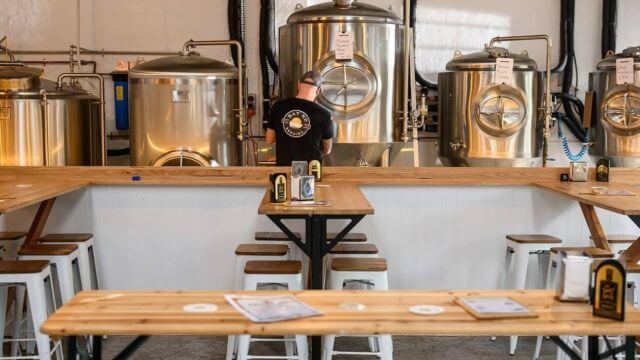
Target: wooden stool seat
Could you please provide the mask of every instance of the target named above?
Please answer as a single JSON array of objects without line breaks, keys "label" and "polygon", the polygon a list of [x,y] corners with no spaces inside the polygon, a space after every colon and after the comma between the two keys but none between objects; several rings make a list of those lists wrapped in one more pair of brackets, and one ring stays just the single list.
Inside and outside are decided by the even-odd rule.
[{"label": "wooden stool seat", "polygon": [[78,233],[70,234],[72,233],[65,234],[62,233],[58,234],[48,234],[40,238],[39,242],[43,243],[72,242],[85,242],[93,238],[93,234],[87,233]]},{"label": "wooden stool seat", "polygon": [[517,243],[528,244],[547,244],[551,243],[554,244],[556,243],[561,244],[562,240],[555,237],[549,235],[527,234],[510,234],[505,236],[506,238]]},{"label": "wooden stool seat", "polygon": [[334,248],[330,250],[330,254],[378,254],[379,252],[378,248],[373,244],[348,243],[338,243]]},{"label": "wooden stool seat", "polygon": [[239,256],[283,256],[287,254],[289,250],[289,246],[282,244],[239,244],[234,253]]},{"label": "wooden stool seat", "polygon": [[333,258],[331,264],[331,269],[334,271],[369,271],[376,272],[387,271],[387,264],[386,259],[380,258]]},{"label": "wooden stool seat", "polygon": [[[254,237],[256,241],[291,241],[286,234],[285,234],[281,232],[256,232]],[[301,239],[301,234],[296,232],[293,234],[299,239]]]},{"label": "wooden stool seat", "polygon": [[300,274],[302,269],[302,265],[300,261],[248,261],[245,266],[244,270],[245,274],[266,274],[271,275],[284,274],[288,275],[293,274]]},{"label": "wooden stool seat", "polygon": [[27,236],[27,232],[13,231],[8,231],[4,232],[0,232],[0,241],[5,241],[18,240]]},{"label": "wooden stool seat", "polygon": [[595,247],[553,247],[550,251],[554,253],[558,253],[564,251],[568,253],[571,253],[583,255],[587,255],[593,258],[613,258],[614,254],[605,250]]},{"label": "wooden stool seat", "polygon": [[[349,233],[339,242],[366,242],[367,238],[366,234],[362,233]],[[339,234],[335,233],[327,233],[327,241],[333,241],[336,237]]]},{"label": "wooden stool seat", "polygon": [[0,261],[0,274],[17,274],[38,273],[45,269],[49,264],[49,262],[44,260],[30,260],[28,261]]},{"label": "wooden stool seat", "polygon": [[26,256],[30,255],[39,256],[43,255],[45,256],[52,255],[57,256],[68,255],[72,253],[79,248],[77,245],[67,244],[62,245],[30,245],[24,246],[18,251],[18,255],[22,256]]},{"label": "wooden stool seat", "polygon": [[609,243],[614,244],[630,244],[634,242],[640,238],[639,236],[628,234],[612,234],[608,235],[605,235],[605,237]]}]

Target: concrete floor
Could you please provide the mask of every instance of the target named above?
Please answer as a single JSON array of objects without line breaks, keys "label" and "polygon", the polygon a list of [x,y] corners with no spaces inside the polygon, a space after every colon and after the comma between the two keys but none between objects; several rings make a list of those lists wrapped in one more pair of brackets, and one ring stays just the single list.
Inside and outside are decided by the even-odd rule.
[{"label": "concrete floor", "polygon": [[[394,359],[399,360],[426,359],[508,359],[512,360],[531,359],[535,344],[535,338],[530,337],[520,338],[517,354],[512,357],[508,355],[508,338],[500,337],[495,342],[491,342],[488,337],[446,338],[424,337],[394,337]],[[226,338],[220,337],[153,337],[133,356],[133,359],[169,359],[178,360],[197,359],[224,360],[226,352]],[[111,337],[104,342],[104,358],[112,358],[134,338],[128,337]],[[337,341],[336,348],[340,350],[359,351],[366,351],[366,340],[361,338],[342,338]],[[259,355],[279,355],[283,354],[281,345],[272,343],[268,345],[258,344],[252,346],[252,354]],[[544,341],[540,359],[555,359],[556,348],[550,340]],[[335,356],[335,360],[360,359],[365,360],[374,359],[376,357],[353,356]]]}]

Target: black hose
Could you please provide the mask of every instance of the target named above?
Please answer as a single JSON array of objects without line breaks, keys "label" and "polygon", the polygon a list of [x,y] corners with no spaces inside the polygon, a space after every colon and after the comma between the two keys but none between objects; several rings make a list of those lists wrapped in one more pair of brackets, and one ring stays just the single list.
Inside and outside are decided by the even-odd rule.
[{"label": "black hose", "polygon": [[602,33],[601,46],[602,58],[606,57],[607,53],[610,51],[616,52],[616,38],[617,16],[617,0],[603,0],[603,15],[602,22],[603,20]]},{"label": "black hose", "polygon": [[272,42],[271,40],[274,34],[272,32],[272,25],[274,21],[273,17],[275,9],[275,5],[274,0],[268,0],[265,2],[266,8],[264,15],[265,24],[264,31],[265,50],[266,54],[265,55],[270,68],[274,73],[278,75],[279,69],[274,50],[272,46]]},{"label": "black hose", "polygon": [[259,37],[259,52],[260,66],[262,81],[262,124],[264,129],[268,126],[270,114],[270,99],[269,66],[268,56],[267,56],[269,44],[269,38],[268,34],[269,30],[269,15],[266,14],[270,11],[269,6],[270,0],[260,0]]},{"label": "black hose", "polygon": [[[438,88],[437,84],[431,82],[426,79],[419,73],[417,69],[415,71],[415,78],[417,83],[424,88],[433,90],[437,90]],[[410,28],[415,29],[416,19],[416,14],[417,0],[410,0]],[[412,45],[414,48],[414,61],[416,60],[415,51],[415,31]]]},{"label": "black hose", "polygon": [[[242,37],[242,17],[241,0],[228,0],[227,7],[229,38],[240,42],[243,49],[244,47],[244,40]],[[234,62],[235,66],[241,66],[241,61],[237,57],[235,51],[231,51],[231,55]]]},{"label": "black hose", "polygon": [[568,3],[567,0],[561,0],[561,20],[560,29],[561,27],[560,36],[560,60],[555,68],[552,69],[552,73],[559,73],[563,71],[566,67],[569,61],[567,50],[567,36],[570,21],[573,21],[567,15],[567,7]]}]

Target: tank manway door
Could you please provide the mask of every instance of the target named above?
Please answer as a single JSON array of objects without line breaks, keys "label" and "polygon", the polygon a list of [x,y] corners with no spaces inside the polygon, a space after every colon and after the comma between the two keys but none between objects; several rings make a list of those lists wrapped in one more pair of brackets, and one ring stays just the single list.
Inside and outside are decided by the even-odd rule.
[{"label": "tank manway door", "polygon": [[640,133],[640,88],[633,86],[628,86],[632,89],[628,89],[625,85],[623,88],[613,92],[605,100],[603,104],[604,126],[621,135],[628,136],[632,136]]},{"label": "tank manway door", "polygon": [[480,96],[476,108],[476,118],[480,127],[489,134],[498,137],[504,137],[514,135],[524,124],[526,116],[526,103],[524,98],[516,88],[506,85],[495,85],[486,90],[484,94]]},{"label": "tank manway door", "polygon": [[354,59],[346,61],[342,60],[337,60],[333,57],[318,68],[323,80],[319,98],[319,102],[332,111],[344,115],[343,119],[349,119],[360,116],[368,110],[377,94],[378,81],[370,65],[363,59],[357,56]]}]

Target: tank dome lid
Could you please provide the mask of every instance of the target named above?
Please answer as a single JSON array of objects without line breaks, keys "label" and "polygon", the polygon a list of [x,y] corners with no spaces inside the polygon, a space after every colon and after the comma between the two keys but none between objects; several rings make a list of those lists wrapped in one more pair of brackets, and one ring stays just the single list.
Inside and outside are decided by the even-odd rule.
[{"label": "tank dome lid", "polygon": [[446,64],[446,69],[450,71],[463,70],[495,70],[496,62],[496,58],[510,58],[514,59],[514,69],[519,70],[536,70],[537,66],[536,62],[528,56],[526,52],[519,54],[511,53],[508,49],[499,47],[487,47],[482,51],[464,55],[457,50],[453,59]]},{"label": "tank dome lid", "polygon": [[397,24],[401,26],[402,22],[397,15],[392,12],[372,5],[351,0],[333,0],[335,1],[320,4],[300,9],[293,13],[287,20],[288,24],[302,23],[331,22],[368,22]]},{"label": "tank dome lid", "polygon": [[16,64],[17,65],[0,66],[0,90],[9,90],[13,91],[30,89],[38,86],[40,82],[40,77],[42,73],[42,69],[32,68]]},{"label": "tank dome lid", "polygon": [[164,76],[180,76],[203,77],[213,76],[231,78],[237,77],[237,68],[234,66],[225,62],[201,56],[196,53],[192,52],[186,55],[174,56],[159,58],[136,65],[130,72],[131,75]]},{"label": "tank dome lid", "polygon": [[626,48],[626,49],[621,52],[622,53],[614,54],[611,52],[602,60],[598,63],[597,68],[599,70],[616,70],[616,60],[623,58],[634,58],[635,68],[636,70],[640,70],[640,46]]}]

